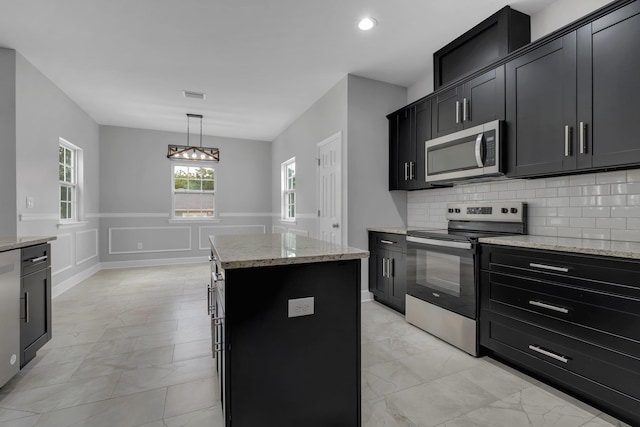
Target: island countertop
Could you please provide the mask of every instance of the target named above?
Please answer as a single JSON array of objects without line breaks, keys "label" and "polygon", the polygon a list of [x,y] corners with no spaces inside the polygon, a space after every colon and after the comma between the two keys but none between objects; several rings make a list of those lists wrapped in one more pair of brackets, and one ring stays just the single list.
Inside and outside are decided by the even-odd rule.
[{"label": "island countertop", "polygon": [[46,237],[0,237],[0,252],[2,252],[16,249],[20,249],[25,247],[32,246],[48,242],[49,241],[56,240],[56,236],[50,236]]},{"label": "island countertop", "polygon": [[346,246],[342,246],[311,238],[306,237],[291,233],[280,233],[276,234],[217,235],[209,236],[213,251],[221,268],[228,269],[320,262],[366,258],[370,255],[368,251]]}]

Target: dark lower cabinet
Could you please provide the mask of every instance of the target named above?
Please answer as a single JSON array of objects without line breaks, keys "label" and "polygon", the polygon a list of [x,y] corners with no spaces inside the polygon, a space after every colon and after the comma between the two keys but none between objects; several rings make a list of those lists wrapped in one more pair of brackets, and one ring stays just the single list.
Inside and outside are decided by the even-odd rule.
[{"label": "dark lower cabinet", "polygon": [[374,299],[404,314],[405,310],[406,282],[406,236],[398,234],[374,232],[369,231],[369,249],[370,253],[369,264],[369,290],[374,295]]},{"label": "dark lower cabinet", "polygon": [[[267,426],[292,427],[361,426],[360,274],[361,259],[246,268],[223,269],[224,280],[219,283],[216,291],[217,319],[214,323],[214,349],[223,411],[226,427],[244,427]],[[290,300],[313,297],[313,314],[291,317]]]},{"label": "dark lower cabinet", "polygon": [[34,358],[38,350],[52,338],[51,284],[50,253],[50,244],[43,244],[22,249],[21,288],[21,311],[20,344],[21,349],[20,364],[21,368]]},{"label": "dark lower cabinet", "polygon": [[482,245],[480,283],[480,342],[483,350],[539,376],[551,383],[569,391],[616,417],[636,425],[640,424],[640,299],[640,262],[634,260],[488,245]]}]

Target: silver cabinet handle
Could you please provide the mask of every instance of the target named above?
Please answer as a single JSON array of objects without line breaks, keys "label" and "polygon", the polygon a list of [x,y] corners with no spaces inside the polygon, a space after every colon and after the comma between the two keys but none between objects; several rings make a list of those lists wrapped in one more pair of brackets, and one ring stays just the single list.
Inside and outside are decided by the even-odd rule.
[{"label": "silver cabinet handle", "polygon": [[35,263],[47,260],[49,256],[45,255],[40,257],[30,259],[30,262]]},{"label": "silver cabinet handle", "polygon": [[440,294],[438,293],[432,292],[432,295],[435,297],[439,298],[440,296]]},{"label": "silver cabinet handle", "polygon": [[560,272],[565,272],[566,274],[569,270],[568,268],[560,267],[553,266],[535,263],[530,263],[529,265],[530,267],[543,269]]},{"label": "silver cabinet handle", "polygon": [[477,166],[481,168],[484,166],[483,161],[483,134],[481,133],[477,135],[475,145],[475,154],[477,165]]},{"label": "silver cabinet handle", "polygon": [[209,254],[208,259],[211,263],[213,261],[213,257],[210,255]]},{"label": "silver cabinet handle", "polygon": [[565,138],[565,157],[569,157],[571,154],[570,144],[571,132],[571,127],[567,125],[565,128],[564,132]]},{"label": "silver cabinet handle", "polygon": [[415,178],[414,173],[414,162],[409,162],[409,179],[412,180]]},{"label": "silver cabinet handle", "polygon": [[552,305],[537,301],[531,300],[529,302],[530,306],[531,305],[551,310],[559,312],[566,314],[568,314],[569,310],[565,308]]},{"label": "silver cabinet handle", "polygon": [[386,258],[383,258],[382,261],[382,277],[387,277],[386,274]]},{"label": "silver cabinet handle", "polygon": [[586,153],[586,123],[582,122],[580,122],[579,130],[580,148],[580,154],[582,154]]},{"label": "silver cabinet handle", "polygon": [[528,347],[529,349],[549,357],[564,363],[568,363],[569,359],[565,357],[551,352],[543,349],[540,347],[536,345],[529,345]]},{"label": "silver cabinet handle", "polygon": [[29,308],[29,292],[25,292],[25,323],[29,323],[30,319]]},{"label": "silver cabinet handle", "polygon": [[463,102],[462,105],[463,109],[462,122],[467,121],[469,120],[468,109],[468,102],[467,98],[463,98]]},{"label": "silver cabinet handle", "polygon": [[455,106],[456,120],[456,124],[460,123],[460,102],[458,101],[457,100]]},{"label": "silver cabinet handle", "polygon": [[404,180],[407,181],[408,179],[408,164],[406,161],[404,164]]},{"label": "silver cabinet handle", "polygon": [[208,302],[208,307],[207,314],[211,316],[214,312],[215,308],[214,303],[216,288],[209,285],[208,288],[208,296],[207,294]]},{"label": "silver cabinet handle", "polygon": [[380,242],[386,244],[395,244],[395,242],[388,240],[381,239]]}]

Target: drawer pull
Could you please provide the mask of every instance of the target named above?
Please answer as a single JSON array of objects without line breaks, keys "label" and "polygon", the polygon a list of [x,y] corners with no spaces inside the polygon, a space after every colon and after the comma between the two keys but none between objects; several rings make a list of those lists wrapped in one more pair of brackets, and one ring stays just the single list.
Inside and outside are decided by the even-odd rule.
[{"label": "drawer pull", "polygon": [[560,267],[553,266],[535,263],[530,263],[529,265],[530,267],[544,269],[554,271],[563,272],[567,273],[569,270],[568,268]]},{"label": "drawer pull", "polygon": [[47,260],[48,256],[46,255],[30,259],[31,264],[32,263],[35,263]]},{"label": "drawer pull", "polygon": [[527,347],[531,350],[539,353],[554,359],[564,363],[568,363],[569,359],[565,357],[551,352],[543,349],[541,347],[534,345],[530,345]]},{"label": "drawer pull", "polygon": [[530,300],[529,303],[531,305],[559,312],[566,314],[568,314],[569,310],[565,308],[552,305],[537,301]]},{"label": "drawer pull", "polygon": [[389,240],[381,239],[380,242],[386,244],[395,244],[395,242]]}]

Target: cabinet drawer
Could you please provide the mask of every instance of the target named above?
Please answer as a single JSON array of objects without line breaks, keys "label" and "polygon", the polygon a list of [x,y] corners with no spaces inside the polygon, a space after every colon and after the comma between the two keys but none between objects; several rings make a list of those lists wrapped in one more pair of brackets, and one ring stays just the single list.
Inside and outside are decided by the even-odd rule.
[{"label": "cabinet drawer", "polygon": [[507,346],[552,365],[562,368],[623,393],[627,394],[635,399],[640,399],[640,359],[605,349],[599,346],[525,322],[514,319],[494,313],[483,312],[484,317],[488,319],[488,327],[482,342],[492,348],[494,342]]},{"label": "cabinet drawer", "polygon": [[580,288],[634,298],[640,300],[640,263],[636,261],[604,257],[569,254],[561,252],[554,252],[506,247],[493,246],[483,248],[481,258],[481,269],[496,272],[500,272],[560,283]]},{"label": "cabinet drawer", "polygon": [[640,300],[566,286],[559,284],[499,273],[491,273],[483,272],[483,283],[487,284],[484,308],[519,318],[547,327],[564,331],[585,340],[597,342],[601,345],[630,354],[640,354]]},{"label": "cabinet drawer", "polygon": [[371,242],[373,245],[387,249],[393,249],[401,251],[406,253],[406,236],[401,234],[387,233],[371,232]]},{"label": "cabinet drawer", "polygon": [[22,268],[21,275],[23,276],[46,268],[50,266],[50,244],[43,244],[34,246],[26,247],[21,250],[21,260]]}]

